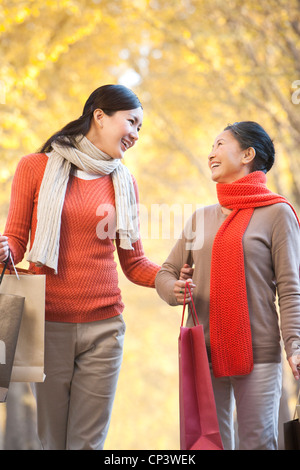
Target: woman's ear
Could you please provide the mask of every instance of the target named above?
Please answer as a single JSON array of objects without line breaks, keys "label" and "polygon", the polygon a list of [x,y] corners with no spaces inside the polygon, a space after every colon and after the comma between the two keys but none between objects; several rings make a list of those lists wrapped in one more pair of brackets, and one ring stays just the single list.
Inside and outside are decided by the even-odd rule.
[{"label": "woman's ear", "polygon": [[252,147],[250,147],[246,149],[245,152],[243,159],[243,163],[246,164],[247,164],[251,163],[254,159],[256,155],[256,152],[254,148]]},{"label": "woman's ear", "polygon": [[102,109],[96,109],[93,114],[94,119],[95,123],[99,125],[102,129],[103,125],[103,119],[104,113]]}]

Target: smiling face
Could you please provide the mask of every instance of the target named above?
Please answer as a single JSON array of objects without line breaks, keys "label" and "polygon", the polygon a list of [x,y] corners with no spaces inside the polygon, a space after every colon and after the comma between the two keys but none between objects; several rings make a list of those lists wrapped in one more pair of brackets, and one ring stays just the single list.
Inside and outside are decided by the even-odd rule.
[{"label": "smiling face", "polygon": [[208,158],[208,163],[211,170],[212,180],[219,183],[231,183],[250,173],[251,169],[251,163],[256,154],[252,147],[245,150],[241,149],[239,142],[235,138],[231,131],[227,130],[218,135],[215,141],[211,152]]},{"label": "smiling face", "polygon": [[114,159],[122,159],[126,150],[132,147],[137,141],[139,137],[138,134],[141,128],[143,119],[143,112],[142,108],[137,108],[132,110],[118,111],[110,116],[106,114],[100,109],[95,110],[93,119],[90,130],[86,136],[95,146]]}]

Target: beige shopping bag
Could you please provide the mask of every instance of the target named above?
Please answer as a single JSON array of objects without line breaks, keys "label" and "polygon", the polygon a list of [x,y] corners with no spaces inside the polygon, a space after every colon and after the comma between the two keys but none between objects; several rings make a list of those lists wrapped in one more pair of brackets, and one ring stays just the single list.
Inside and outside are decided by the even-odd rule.
[{"label": "beige shopping bag", "polygon": [[34,274],[27,270],[16,268],[17,274],[13,271],[9,271],[5,274],[0,287],[0,293],[19,295],[25,297],[24,308],[16,349],[10,382],[43,382],[45,377],[44,374],[44,343],[45,321],[45,292],[46,276],[42,275]]}]

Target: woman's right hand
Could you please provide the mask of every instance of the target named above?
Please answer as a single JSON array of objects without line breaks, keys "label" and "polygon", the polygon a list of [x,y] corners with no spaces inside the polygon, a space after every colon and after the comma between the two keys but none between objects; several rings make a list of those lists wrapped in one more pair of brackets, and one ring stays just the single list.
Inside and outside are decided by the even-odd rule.
[{"label": "woman's right hand", "polygon": [[2,262],[6,261],[9,255],[9,250],[8,239],[7,237],[0,234],[0,262]]},{"label": "woman's right hand", "polygon": [[190,294],[189,289],[187,289],[185,298],[185,287],[186,283],[188,283],[190,288],[191,294],[193,294],[193,289],[196,287],[191,278],[186,280],[179,280],[175,282],[174,287],[174,294],[178,303],[183,305],[184,303],[184,296],[186,304],[192,300]]}]

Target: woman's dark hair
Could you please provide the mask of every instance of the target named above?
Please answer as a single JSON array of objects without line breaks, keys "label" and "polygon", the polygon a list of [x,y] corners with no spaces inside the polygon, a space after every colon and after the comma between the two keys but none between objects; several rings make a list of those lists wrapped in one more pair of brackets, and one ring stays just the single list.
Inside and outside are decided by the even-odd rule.
[{"label": "woman's dark hair", "polygon": [[75,138],[80,135],[85,136],[89,131],[94,111],[99,108],[103,110],[105,114],[112,116],[115,112],[124,110],[135,109],[142,106],[137,96],[129,89],[121,85],[104,85],[93,91],[85,103],[82,115],[77,119],[69,123],[49,138],[44,144],[40,150],[40,152],[47,152],[52,149],[51,144],[55,141],[60,143],[61,145],[75,147]]},{"label": "woman's dark hair", "polygon": [[253,162],[252,171],[262,171],[265,173],[270,170],[274,163],[275,159],[275,151],[273,143],[271,139],[264,129],[258,124],[252,121],[244,121],[238,122],[229,125],[223,130],[229,130],[234,136],[239,143],[242,150],[252,147],[255,149],[256,154]]}]

